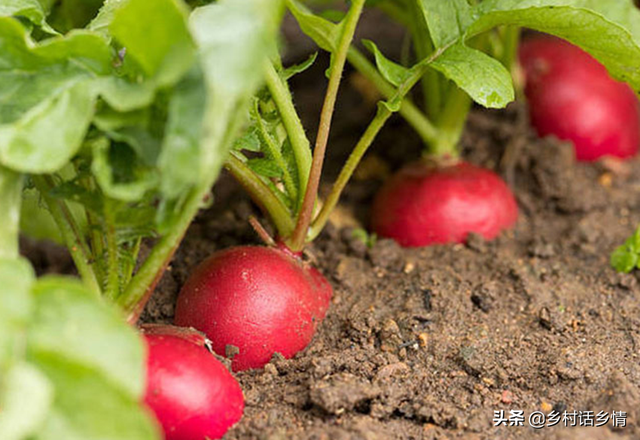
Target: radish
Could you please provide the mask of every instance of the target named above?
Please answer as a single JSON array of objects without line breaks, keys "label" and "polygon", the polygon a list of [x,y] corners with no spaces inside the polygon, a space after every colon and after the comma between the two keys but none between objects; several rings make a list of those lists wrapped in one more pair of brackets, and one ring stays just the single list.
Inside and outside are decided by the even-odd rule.
[{"label": "radish", "polygon": [[300,255],[292,253],[284,248],[249,246],[243,246],[223,250],[215,253],[197,267],[180,292],[176,306],[175,321],[177,325],[193,327],[203,332],[210,338],[214,351],[223,356],[231,345],[239,350],[232,358],[232,369],[237,371],[264,366],[276,352],[288,358],[307,347],[318,325],[326,314],[332,294],[331,286],[317,270],[301,260]]},{"label": "radish", "polygon": [[501,179],[494,172],[463,162],[446,166],[433,166],[423,162],[417,162],[409,165],[402,169],[386,183],[377,195],[372,208],[372,228],[378,235],[394,239],[403,246],[412,247],[463,242],[471,232],[480,234],[486,239],[493,239],[503,230],[511,227],[516,223],[518,212],[517,205],[511,191]]},{"label": "radish", "polygon": [[581,49],[563,40],[548,36],[541,36],[524,41],[518,53],[525,77],[525,93],[529,102],[531,122],[541,136],[554,135],[560,139],[573,142],[577,159],[581,161],[592,161],[606,155],[627,159],[637,153],[640,140],[640,111],[635,93],[629,86],[610,77],[604,66]]},{"label": "radish", "polygon": [[150,326],[145,329],[145,338],[148,346],[146,404],[155,414],[165,433],[165,440],[201,440],[221,438],[232,425],[239,421],[243,414],[244,400],[240,386],[225,366],[212,355],[204,346],[205,338],[196,332],[169,326]]}]

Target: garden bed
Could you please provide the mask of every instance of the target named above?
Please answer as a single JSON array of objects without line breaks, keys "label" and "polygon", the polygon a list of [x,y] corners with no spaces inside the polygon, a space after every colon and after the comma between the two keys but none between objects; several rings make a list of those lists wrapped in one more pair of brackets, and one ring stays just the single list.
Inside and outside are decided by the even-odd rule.
[{"label": "garden bed", "polygon": [[[640,401],[640,318],[638,281],[634,275],[618,275],[608,265],[609,252],[640,222],[640,162],[628,161],[628,170],[611,169],[602,164],[586,165],[574,163],[571,146],[548,139],[541,140],[522,122],[524,107],[514,105],[506,112],[474,111],[463,141],[465,156],[472,162],[501,170],[514,187],[522,214],[515,230],[490,243],[472,236],[467,244],[404,250],[388,240],[378,240],[371,249],[353,235],[353,221],[366,227],[366,208],[381,182],[386,164],[396,167],[394,158],[419,153],[419,145],[399,120],[388,126],[379,140],[364,170],[346,194],[340,214],[333,223],[309,251],[336,290],[331,310],[309,348],[291,360],[275,359],[265,370],[238,373],[248,403],[243,420],[226,438],[304,439],[467,438],[548,438],[554,434],[561,438],[607,438],[613,434],[594,428],[562,430],[557,427],[536,431],[527,427],[493,428],[493,410],[551,411],[627,411],[627,427],[617,433],[632,439],[640,434],[637,424]],[[217,187],[215,204],[194,223],[144,316],[146,320],[171,322],[175,297],[193,267],[216,249],[258,241],[246,219],[257,211],[230,179],[224,177]],[[364,105],[354,92],[350,94],[353,104],[340,107],[351,116],[337,131],[349,145],[348,133],[362,123],[353,112]],[[515,148],[518,154],[513,161],[504,156]]]}]

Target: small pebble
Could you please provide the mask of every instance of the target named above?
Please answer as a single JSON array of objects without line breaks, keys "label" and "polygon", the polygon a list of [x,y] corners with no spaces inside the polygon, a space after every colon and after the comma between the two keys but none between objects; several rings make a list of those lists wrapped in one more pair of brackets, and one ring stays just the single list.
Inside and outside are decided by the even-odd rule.
[{"label": "small pebble", "polygon": [[269,363],[264,366],[264,373],[267,375],[276,376],[278,375],[278,371],[275,365]]},{"label": "small pebble", "polygon": [[501,402],[506,404],[510,404],[513,402],[514,398],[514,397],[511,391],[507,390],[504,390],[502,393],[501,398]]}]

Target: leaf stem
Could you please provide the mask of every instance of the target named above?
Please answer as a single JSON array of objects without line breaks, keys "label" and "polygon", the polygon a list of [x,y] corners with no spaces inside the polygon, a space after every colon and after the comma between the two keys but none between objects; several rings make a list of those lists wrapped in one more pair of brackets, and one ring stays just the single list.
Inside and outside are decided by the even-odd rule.
[{"label": "leaf stem", "polygon": [[471,98],[462,90],[455,86],[453,86],[447,96],[447,103],[441,113],[438,123],[439,135],[437,140],[429,145],[426,151],[428,156],[456,158],[459,156],[458,146],[472,103]]},{"label": "leaf stem", "polygon": [[114,224],[114,220],[112,217],[111,210],[108,206],[105,210],[106,228],[105,227],[107,250],[107,265],[105,289],[105,296],[112,301],[120,294],[120,287],[119,282],[121,274],[120,274],[118,258],[118,247],[116,239],[116,233]]},{"label": "leaf stem", "polygon": [[23,176],[7,168],[0,166],[0,199],[3,205],[0,211],[0,258],[16,259],[19,255],[19,231],[20,213],[22,197]]},{"label": "leaf stem", "polygon": [[266,246],[274,247],[276,244],[275,240],[272,238],[260,222],[255,216],[251,215],[249,218],[249,222],[252,227],[256,233],[260,238]]},{"label": "leaf stem", "polygon": [[[322,208],[311,227],[310,235],[310,239],[317,237],[326,224],[332,211],[335,207],[348,181],[349,181],[361,159],[379,132],[393,112],[386,103],[380,103],[376,115],[367,128],[354,148],[342,169],[333,187]],[[411,74],[399,87],[394,95],[388,100],[391,103],[401,100],[413,87],[422,77],[427,69],[429,60],[416,66]]]},{"label": "leaf stem", "polygon": [[381,129],[392,113],[388,108],[383,105],[379,105],[376,115],[365,131],[348,158],[321,209],[311,226],[311,231],[308,238],[312,240],[318,236],[326,224],[332,211],[335,207],[345,187],[363,156]]},{"label": "leaf stem", "polygon": [[[409,28],[413,38],[415,54],[419,62],[430,56],[434,49],[430,36],[428,27],[421,9],[415,1],[410,1],[411,14],[411,25]],[[443,97],[441,87],[442,82],[439,72],[432,70],[427,70],[421,81],[425,107],[425,111],[429,118],[435,120],[441,111]]]},{"label": "leaf stem", "polygon": [[503,31],[502,37],[503,41],[503,54],[502,61],[504,66],[511,72],[513,71],[514,65],[517,58],[518,48],[520,37],[520,28],[517,26],[507,26]]},{"label": "leaf stem", "polygon": [[311,148],[303,126],[293,104],[293,99],[286,82],[281,77],[276,70],[272,62],[267,62],[265,70],[265,77],[266,85],[276,105],[291,144],[298,170],[298,176],[300,184],[298,196],[299,205],[301,205],[305,194],[312,161]]},{"label": "leaf stem", "polygon": [[304,247],[317,196],[323,163],[338,91],[346,59],[365,0],[353,0],[349,11],[344,20],[336,51],[332,54],[331,71],[320,118],[319,126],[315,144],[309,180],[293,234],[288,244],[292,251],[299,251]]},{"label": "leaf stem", "polygon": [[288,237],[293,231],[295,226],[290,212],[284,204],[258,176],[241,160],[232,153],[227,159],[224,166],[251,196],[254,201],[267,213],[273,222],[277,230],[280,237]]},{"label": "leaf stem", "polygon": [[104,248],[103,235],[99,232],[103,229],[99,224],[100,220],[92,213],[87,209],[85,209],[85,214],[89,237],[89,245],[95,260],[93,266],[97,278],[101,285],[104,285],[105,273],[102,258],[105,252]]},{"label": "leaf stem", "polygon": [[85,241],[78,225],[67,205],[63,200],[56,199],[50,195],[50,191],[54,186],[54,182],[50,176],[37,176],[33,175],[32,180],[43,198],[61,233],[63,239],[70,253],[78,272],[86,285],[93,292],[99,297],[102,291],[93,267],[93,257]]},{"label": "leaf stem", "polygon": [[[438,136],[438,130],[427,117],[409,98],[405,97],[402,102],[399,112],[413,128],[426,144],[434,143]],[[372,82],[381,94],[385,97],[390,98],[395,94],[396,90],[394,86],[385,80],[372,63],[358,50],[353,46],[349,49],[348,56],[348,60],[352,66],[356,68],[365,78]]]}]

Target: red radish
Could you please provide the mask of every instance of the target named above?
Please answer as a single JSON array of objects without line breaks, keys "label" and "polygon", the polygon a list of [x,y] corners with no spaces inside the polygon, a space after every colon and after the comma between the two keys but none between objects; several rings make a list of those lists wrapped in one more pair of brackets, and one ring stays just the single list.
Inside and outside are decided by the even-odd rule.
[{"label": "red radish", "polygon": [[581,49],[565,41],[554,37],[544,36],[525,40],[520,48],[519,56],[525,77],[525,91],[529,104],[532,124],[541,136],[554,135],[560,139],[573,142],[577,160],[592,161],[606,155],[627,159],[637,153],[640,141],[640,110],[636,95],[629,86],[610,77],[604,66]]},{"label": "red radish", "polygon": [[470,232],[481,234],[487,240],[495,237],[503,230],[511,227],[516,223],[518,212],[517,205],[510,190],[498,175],[488,170],[463,162],[447,166],[432,166],[424,162],[417,162],[404,167],[386,183],[377,195],[372,208],[372,228],[378,235],[394,239],[403,246],[412,247],[449,243],[464,242]]},{"label": "red radish", "polygon": [[302,261],[298,256],[280,249],[255,246],[243,246],[223,250],[215,253],[196,268],[181,291],[176,305],[175,320],[176,325],[193,327],[205,333],[211,340],[213,349],[223,356],[227,346],[236,346],[240,351],[232,359],[232,368],[237,371],[264,366],[276,352],[288,358],[305,348],[310,342],[317,327],[326,314],[332,294],[331,286],[317,270]]},{"label": "red radish", "polygon": [[201,440],[221,438],[232,425],[239,421],[243,414],[244,400],[240,386],[224,365],[219,361],[201,344],[196,343],[198,338],[184,334],[170,326],[155,327],[144,335],[148,346],[146,403],[155,414],[165,433],[165,440]]}]

